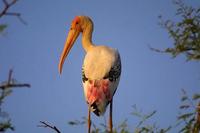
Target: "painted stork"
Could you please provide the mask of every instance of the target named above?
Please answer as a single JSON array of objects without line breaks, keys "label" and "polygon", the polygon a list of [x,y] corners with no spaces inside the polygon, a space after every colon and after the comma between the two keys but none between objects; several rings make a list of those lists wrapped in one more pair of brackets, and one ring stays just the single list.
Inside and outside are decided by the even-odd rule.
[{"label": "painted stork", "polygon": [[121,63],[120,56],[119,52],[115,49],[102,45],[94,45],[92,42],[93,22],[89,17],[85,16],[76,16],[72,22],[71,27],[66,40],[65,45],[60,58],[59,67],[59,71],[61,75],[64,61],[73,45],[80,33],[82,33],[82,44],[84,49],[86,53],[84,61],[82,68],[82,80],[84,91],[85,98],[88,105],[88,133],[90,133],[91,122],[90,117],[90,111],[94,112],[98,117],[104,114],[109,103],[110,103],[109,122],[109,131],[112,133],[112,107],[113,97],[117,88],[120,79],[121,69]]}]

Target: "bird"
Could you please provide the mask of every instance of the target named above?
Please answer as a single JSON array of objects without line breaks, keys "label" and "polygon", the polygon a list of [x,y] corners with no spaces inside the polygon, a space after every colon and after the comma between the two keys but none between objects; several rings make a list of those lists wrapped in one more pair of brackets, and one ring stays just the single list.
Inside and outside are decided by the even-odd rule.
[{"label": "bird", "polygon": [[121,72],[121,60],[120,55],[117,49],[112,48],[105,45],[95,45],[92,41],[92,36],[94,24],[91,18],[87,16],[75,16],[71,23],[71,27],[70,27],[66,41],[60,57],[59,64],[59,72],[61,75],[64,62],[71,49],[79,35],[82,34],[82,45],[85,52],[85,56],[82,67],[82,81],[84,94],[88,107],[88,117],[87,121],[88,129],[88,133],[90,133],[91,129],[91,112],[98,116],[102,116],[105,112],[108,105],[110,105],[109,117],[108,124],[109,132],[112,133],[113,131],[112,111],[113,105],[113,97],[117,89],[120,80]]}]

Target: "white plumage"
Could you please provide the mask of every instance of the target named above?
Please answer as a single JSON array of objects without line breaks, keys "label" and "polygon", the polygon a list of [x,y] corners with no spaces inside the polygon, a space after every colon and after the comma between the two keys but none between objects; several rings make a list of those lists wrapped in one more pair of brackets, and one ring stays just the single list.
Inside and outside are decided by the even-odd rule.
[{"label": "white plumage", "polygon": [[84,64],[83,64],[86,77],[88,77],[90,79],[94,79],[96,80],[101,79],[107,74],[108,74],[111,69],[111,68],[114,64],[115,61],[117,57],[117,51],[108,47],[104,46],[97,46],[95,47],[89,51],[87,53],[84,60]]}]

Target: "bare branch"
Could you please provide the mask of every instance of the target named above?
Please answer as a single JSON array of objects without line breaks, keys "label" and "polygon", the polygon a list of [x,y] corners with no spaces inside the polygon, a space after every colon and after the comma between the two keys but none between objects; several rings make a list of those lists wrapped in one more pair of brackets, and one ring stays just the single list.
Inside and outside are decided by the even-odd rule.
[{"label": "bare branch", "polygon": [[10,12],[6,12],[5,15],[12,16],[17,16],[17,17],[22,15],[20,13]]},{"label": "bare branch", "polygon": [[[13,5],[19,0],[14,0],[9,4],[7,5],[11,6]],[[3,1],[6,1],[8,3],[6,0]]]},{"label": "bare branch", "polygon": [[2,11],[0,11],[0,18],[4,16],[16,16],[22,23],[26,25],[27,23],[21,18],[21,14],[16,12],[10,12],[8,11],[11,7],[12,6],[19,0],[12,0],[9,4],[7,0],[2,0],[4,4],[4,7]]},{"label": "bare branch", "polygon": [[13,70],[11,69],[9,70],[8,83],[10,83],[11,82]]},{"label": "bare branch", "polygon": [[161,53],[165,53],[165,51],[155,48],[154,48],[149,45],[149,49],[156,52]]},{"label": "bare branch", "polygon": [[7,12],[12,5],[14,5],[17,1],[18,0],[14,0],[10,3],[9,3],[5,0],[3,0],[4,6],[3,10],[0,12],[0,18],[4,16],[4,14],[5,16]]},{"label": "bare branch", "polygon": [[25,84],[27,83],[23,84],[12,84],[0,85],[0,89],[4,90],[5,89],[15,87],[31,87],[30,84]]},{"label": "bare branch", "polygon": [[8,79],[8,81],[6,81],[1,84],[0,85],[0,89],[4,90],[8,88],[15,87],[31,87],[31,85],[27,83],[15,83],[11,81],[15,81],[14,80],[12,77],[13,70],[11,69],[10,68]]},{"label": "bare branch", "polygon": [[3,0],[4,3],[7,7],[8,4],[6,0]]},{"label": "bare branch", "polygon": [[53,126],[47,123],[48,122],[41,121],[39,122],[43,125],[38,125],[38,127],[41,127],[48,128],[52,129],[58,133],[62,133],[61,132],[56,126]]}]

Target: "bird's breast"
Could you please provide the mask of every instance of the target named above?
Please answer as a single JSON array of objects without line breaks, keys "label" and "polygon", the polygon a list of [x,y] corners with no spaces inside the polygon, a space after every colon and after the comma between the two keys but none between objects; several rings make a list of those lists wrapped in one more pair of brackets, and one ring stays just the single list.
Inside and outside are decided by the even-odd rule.
[{"label": "bird's breast", "polygon": [[110,70],[114,62],[116,57],[115,52],[115,50],[107,47],[105,46],[97,46],[86,54],[84,61],[83,67],[84,67],[85,76],[90,79],[102,79]]}]

